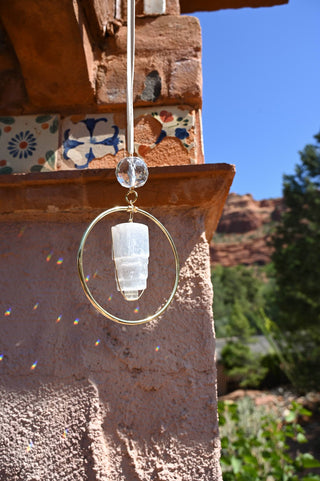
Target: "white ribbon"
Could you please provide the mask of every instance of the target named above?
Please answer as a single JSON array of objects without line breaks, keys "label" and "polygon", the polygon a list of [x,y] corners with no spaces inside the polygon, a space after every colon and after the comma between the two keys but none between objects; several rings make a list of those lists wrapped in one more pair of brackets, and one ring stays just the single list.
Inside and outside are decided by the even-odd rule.
[{"label": "white ribbon", "polygon": [[133,92],[134,70],[135,37],[135,0],[127,0],[127,87],[126,91],[127,97],[127,148],[129,156],[134,154],[134,126],[133,103]]}]

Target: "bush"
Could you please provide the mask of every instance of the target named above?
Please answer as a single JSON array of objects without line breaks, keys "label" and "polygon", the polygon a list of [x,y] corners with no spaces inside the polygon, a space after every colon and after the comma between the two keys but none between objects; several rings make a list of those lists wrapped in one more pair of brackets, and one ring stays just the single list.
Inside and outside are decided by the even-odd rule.
[{"label": "bush", "polygon": [[261,357],[251,352],[249,345],[240,340],[236,341],[229,341],[224,347],[221,354],[222,362],[231,381],[236,381],[241,387],[254,388],[258,387],[267,374],[267,368],[262,365]]},{"label": "bush", "polygon": [[265,304],[265,299],[260,292],[265,283],[261,280],[260,272],[246,266],[225,267],[220,265],[216,265],[212,275],[212,280],[214,287],[214,296],[213,307],[217,337],[226,337],[252,334],[256,332],[256,326],[254,320],[255,314],[260,308],[264,308]]},{"label": "bush", "polygon": [[314,473],[314,468],[320,467],[320,462],[308,453],[301,453],[297,450],[292,454],[289,448],[288,441],[294,441],[299,444],[307,442],[304,431],[297,421],[299,415],[310,416],[310,412],[297,403],[292,403],[284,414],[268,411],[263,407],[256,407],[250,398],[244,398],[236,403],[221,400],[218,405],[220,421],[220,431],[222,452],[221,457],[221,463],[224,481],[320,481],[320,476]]},{"label": "bush", "polygon": [[261,309],[260,314],[256,319],[257,324],[273,348],[280,361],[280,367],[290,382],[292,386],[297,392],[304,393],[314,390],[318,391],[320,382],[319,359],[319,353],[320,339],[316,332],[312,332],[307,329],[294,332],[286,331],[282,331],[276,323],[274,322]]}]

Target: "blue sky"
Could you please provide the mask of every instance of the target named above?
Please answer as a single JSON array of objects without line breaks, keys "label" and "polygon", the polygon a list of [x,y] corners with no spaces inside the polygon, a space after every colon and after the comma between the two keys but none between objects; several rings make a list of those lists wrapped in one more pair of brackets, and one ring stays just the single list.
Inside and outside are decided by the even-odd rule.
[{"label": "blue sky", "polygon": [[298,151],[303,149],[306,144],[314,142],[313,135],[320,131],[320,0],[290,0],[288,5],[267,8],[230,10],[196,13],[202,27],[203,45],[203,122],[205,157],[207,163],[226,162],[236,164],[237,173],[231,191],[241,194],[251,193],[255,199],[261,199],[282,196],[282,175],[294,173],[294,166],[299,160]]}]

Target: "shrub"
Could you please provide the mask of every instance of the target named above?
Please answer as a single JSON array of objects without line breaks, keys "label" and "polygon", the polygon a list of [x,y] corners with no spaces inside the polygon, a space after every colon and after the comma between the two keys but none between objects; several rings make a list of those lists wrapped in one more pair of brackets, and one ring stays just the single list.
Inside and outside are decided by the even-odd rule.
[{"label": "shrub", "polygon": [[265,377],[268,369],[262,365],[260,356],[252,352],[249,345],[241,340],[236,341],[228,341],[221,352],[222,362],[228,375],[231,379],[231,381],[236,381],[242,387],[248,387],[255,388],[259,386],[261,382]]},{"label": "shrub", "polygon": [[288,442],[294,441],[299,444],[307,442],[304,430],[297,421],[299,415],[310,416],[310,412],[297,403],[292,403],[284,414],[274,412],[263,407],[256,407],[250,398],[243,398],[236,403],[228,401],[220,401],[218,405],[220,422],[221,448],[222,446],[221,463],[224,481],[320,481],[320,476],[314,473],[314,468],[320,467],[320,462],[309,453],[300,453],[297,449],[293,454],[290,450]]}]

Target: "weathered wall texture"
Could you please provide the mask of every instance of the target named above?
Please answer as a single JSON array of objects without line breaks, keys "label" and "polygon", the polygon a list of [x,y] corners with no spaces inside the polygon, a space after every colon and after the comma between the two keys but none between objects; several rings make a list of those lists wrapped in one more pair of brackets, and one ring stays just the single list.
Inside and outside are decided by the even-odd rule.
[{"label": "weathered wall texture", "polygon": [[[1,385],[0,420],[0,481],[220,481],[220,474],[214,358],[214,337],[208,239],[212,237],[234,174],[232,166],[183,165],[203,163],[201,136],[201,38],[198,20],[179,16],[180,6],[178,0],[168,0],[166,16],[143,16],[145,2],[137,1],[137,39],[134,102],[143,111],[136,121],[135,149],[150,165],[172,167],[155,167],[139,198],[138,207],[145,206],[165,223],[177,246],[181,264],[180,282],[173,303],[163,317],[143,326],[121,326],[105,319],[92,308],[82,291],[76,270],[76,252],[87,222],[103,209],[117,205],[124,196],[107,167],[112,167],[125,150],[125,6],[123,1],[82,0],[12,0],[0,2],[0,126],[1,130],[0,181],[0,268],[0,381]],[[87,282],[98,301],[118,316],[144,317],[154,312],[169,294],[174,274],[172,255],[158,231],[152,231],[149,287],[138,304],[125,305],[116,290],[111,258],[110,225],[101,225],[92,234],[85,256]],[[101,128],[107,124],[108,133]]]},{"label": "weathered wall texture", "polygon": [[[1,339],[0,470],[0,481],[68,480],[187,481],[220,479],[214,359],[214,338],[211,307],[212,293],[210,278],[209,247],[204,235],[204,212],[198,209],[180,208],[175,213],[160,209],[151,211],[162,220],[173,236],[180,255],[181,273],[178,291],[171,307],[162,318],[143,326],[121,326],[105,319],[96,313],[84,296],[77,276],[75,259],[79,242],[87,223],[58,221],[22,222],[2,222],[0,235],[1,253]],[[106,225],[94,233],[88,249],[87,272],[93,275],[93,288],[109,309],[122,310],[122,302],[118,294],[114,292],[112,268],[108,257],[111,251]],[[161,256],[151,262],[150,292],[139,306],[130,306],[130,311],[140,308],[139,316],[149,305],[153,308],[166,292],[162,268],[168,268],[168,284],[172,276],[171,259],[158,232],[151,232],[152,256]]]},{"label": "weathered wall texture", "polygon": [[[2,115],[38,114],[42,112],[63,114],[108,112],[120,109],[124,110],[126,99],[126,13],[122,11],[127,2],[119,2],[120,12],[110,11],[100,15],[95,8],[100,2],[62,0],[56,3],[49,0],[12,0],[8,2],[0,2],[0,105]],[[168,3],[167,15],[146,16],[141,14],[136,20],[136,33],[134,103],[140,106],[186,104],[194,108],[201,107],[201,33],[198,19],[179,15],[178,1]],[[116,2],[107,1],[105,6],[110,7]],[[137,1],[137,14],[141,10]]]}]

